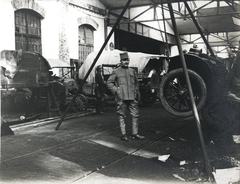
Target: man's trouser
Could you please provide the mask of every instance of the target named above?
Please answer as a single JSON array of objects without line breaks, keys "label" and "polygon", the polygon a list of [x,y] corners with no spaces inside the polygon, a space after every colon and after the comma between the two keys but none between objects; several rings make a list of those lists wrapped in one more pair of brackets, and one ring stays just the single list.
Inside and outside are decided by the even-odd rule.
[{"label": "man's trouser", "polygon": [[96,97],[96,111],[99,112],[100,107],[101,109],[102,98],[103,97]]},{"label": "man's trouser", "polygon": [[138,123],[139,111],[138,102],[135,100],[127,100],[123,101],[118,101],[117,104],[117,110],[120,126],[121,131],[122,135],[126,134],[126,125],[125,121],[126,113],[126,109],[128,108],[132,117],[132,134],[138,134]]}]

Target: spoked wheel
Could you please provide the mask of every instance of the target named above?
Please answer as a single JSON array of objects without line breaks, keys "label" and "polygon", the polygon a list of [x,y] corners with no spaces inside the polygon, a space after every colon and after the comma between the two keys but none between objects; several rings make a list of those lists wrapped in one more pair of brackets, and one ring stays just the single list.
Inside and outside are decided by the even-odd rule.
[{"label": "spoked wheel", "polygon": [[76,98],[73,104],[72,108],[75,112],[79,112],[86,111],[88,107],[88,101],[86,97],[84,95],[80,94],[76,97]]},{"label": "spoked wheel", "polygon": [[[183,71],[183,69],[177,69],[170,72],[164,77],[163,78],[160,85],[160,97],[163,107],[170,113],[176,116],[183,117],[185,117],[193,115],[191,102],[189,92],[187,88],[187,85]],[[206,100],[207,92],[206,86],[205,83],[201,77],[195,72],[191,70],[188,70],[188,72],[192,88],[195,101],[198,110],[200,110],[203,106]]]}]

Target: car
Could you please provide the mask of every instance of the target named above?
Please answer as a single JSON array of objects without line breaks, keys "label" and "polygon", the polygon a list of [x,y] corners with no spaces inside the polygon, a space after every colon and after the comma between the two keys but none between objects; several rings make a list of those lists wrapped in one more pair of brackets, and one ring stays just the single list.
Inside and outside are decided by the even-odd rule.
[{"label": "car", "polygon": [[[227,87],[226,83],[226,79],[228,76],[228,72],[225,60],[217,57],[210,56],[207,54],[202,53],[202,51],[198,49],[192,48],[186,53],[184,53],[187,69],[191,83],[194,99],[198,110],[200,111],[204,106],[213,96],[217,96],[223,89]],[[191,101],[187,84],[185,78],[181,62],[180,56],[179,55],[169,58],[169,66],[166,75],[162,78],[160,86],[160,97],[162,104],[167,111],[173,115],[180,117],[187,117],[193,115]]]}]

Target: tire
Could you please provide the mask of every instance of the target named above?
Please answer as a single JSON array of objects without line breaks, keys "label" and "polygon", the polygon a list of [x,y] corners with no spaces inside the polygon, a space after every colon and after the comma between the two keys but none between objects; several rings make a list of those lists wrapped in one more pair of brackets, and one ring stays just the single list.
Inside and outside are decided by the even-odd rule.
[{"label": "tire", "polygon": [[[180,117],[186,117],[191,116],[193,115],[190,98],[184,74],[183,69],[177,69],[171,71],[163,77],[163,78],[160,85],[160,99],[164,108],[171,114]],[[188,70],[189,77],[190,79],[194,97],[197,108],[199,110],[202,108],[205,103],[207,95],[207,91],[205,83],[201,77],[195,72],[191,70]]]},{"label": "tire", "polygon": [[86,97],[84,95],[80,94],[76,97],[76,98],[73,104],[72,108],[75,112],[79,112],[86,111],[88,107],[88,101]]}]

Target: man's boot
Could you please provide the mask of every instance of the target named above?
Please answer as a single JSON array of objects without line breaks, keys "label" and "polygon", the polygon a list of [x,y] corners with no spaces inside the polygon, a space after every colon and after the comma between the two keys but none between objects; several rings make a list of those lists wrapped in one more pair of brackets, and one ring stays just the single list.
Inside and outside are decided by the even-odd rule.
[{"label": "man's boot", "polygon": [[119,116],[119,120],[121,133],[122,134],[121,139],[125,141],[129,141],[128,140],[126,133],[126,129],[125,118],[121,116]]},{"label": "man's boot", "polygon": [[142,140],[145,139],[145,136],[139,135],[138,132],[138,117],[133,117],[132,120],[132,135],[129,137],[132,139],[138,139]]}]

